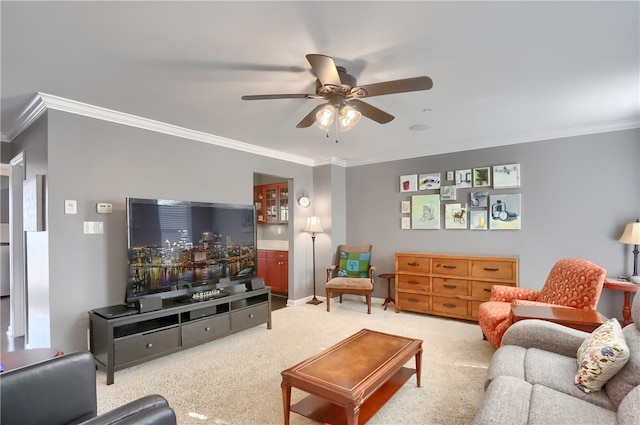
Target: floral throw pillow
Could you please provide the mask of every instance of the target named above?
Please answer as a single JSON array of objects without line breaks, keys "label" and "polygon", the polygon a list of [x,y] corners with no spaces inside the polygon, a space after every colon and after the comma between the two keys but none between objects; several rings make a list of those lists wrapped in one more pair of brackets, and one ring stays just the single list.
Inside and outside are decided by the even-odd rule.
[{"label": "floral throw pillow", "polygon": [[367,278],[369,275],[369,271],[370,252],[351,252],[339,251],[339,267],[337,275],[339,277],[350,277]]},{"label": "floral throw pillow", "polygon": [[578,371],[575,377],[575,383],[579,389],[587,393],[601,390],[602,386],[621,369],[622,369],[629,359],[629,349],[626,343],[622,329],[617,319],[612,318],[593,331],[580,346],[577,352]]}]

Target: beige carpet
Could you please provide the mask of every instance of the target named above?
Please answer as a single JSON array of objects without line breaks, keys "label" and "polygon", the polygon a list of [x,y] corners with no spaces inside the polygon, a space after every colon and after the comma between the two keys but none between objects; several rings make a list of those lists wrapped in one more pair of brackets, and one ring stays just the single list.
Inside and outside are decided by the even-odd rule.
[{"label": "beige carpet", "polygon": [[[483,395],[483,382],[490,357],[495,351],[489,342],[483,341],[478,324],[404,312],[396,314],[392,306],[386,311],[378,305],[373,306],[371,315],[366,315],[366,305],[356,298],[333,304],[329,314],[324,303],[317,306],[305,304],[300,306],[283,308],[272,313],[273,329],[268,331],[264,325],[115,373],[115,383],[107,387],[104,372],[98,370],[98,409],[102,412],[147,394],[156,393],[164,395],[176,412],[179,424],[267,425],[283,423],[280,372],[332,345],[363,328],[423,339],[422,387],[418,388],[414,376],[396,393],[368,423],[372,425],[381,424],[467,424],[472,421]],[[291,425],[315,424],[311,420],[291,412]],[[307,394],[293,388],[292,403],[301,400]],[[406,366],[414,368],[416,363],[412,360]]]}]

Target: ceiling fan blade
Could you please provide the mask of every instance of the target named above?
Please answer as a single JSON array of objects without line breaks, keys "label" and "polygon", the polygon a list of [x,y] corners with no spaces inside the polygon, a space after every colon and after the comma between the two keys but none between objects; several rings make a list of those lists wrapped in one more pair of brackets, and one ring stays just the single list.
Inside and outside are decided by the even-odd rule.
[{"label": "ceiling fan blade", "polygon": [[326,105],[327,104],[321,104],[317,106],[299,122],[296,126],[296,128],[305,128],[309,127],[315,123],[316,121],[316,113]]},{"label": "ceiling fan blade", "polygon": [[307,94],[268,94],[264,95],[247,95],[241,96],[242,100],[258,100],[279,99],[296,99],[301,98],[305,99],[318,98],[319,96]]},{"label": "ceiling fan blade", "polygon": [[341,82],[334,60],[329,56],[318,54],[307,54],[306,57],[315,72],[318,79],[322,85],[341,86]]},{"label": "ceiling fan blade", "polygon": [[[353,95],[359,97],[368,97],[399,93],[415,91],[428,90],[433,87],[433,80],[426,76],[396,80],[355,87],[352,91]],[[365,93],[358,94],[358,90],[364,90]]]},{"label": "ceiling fan blade", "polygon": [[381,124],[387,123],[393,120],[394,116],[387,113],[369,104],[357,99],[353,99],[347,103],[351,105],[356,109],[363,115]]}]

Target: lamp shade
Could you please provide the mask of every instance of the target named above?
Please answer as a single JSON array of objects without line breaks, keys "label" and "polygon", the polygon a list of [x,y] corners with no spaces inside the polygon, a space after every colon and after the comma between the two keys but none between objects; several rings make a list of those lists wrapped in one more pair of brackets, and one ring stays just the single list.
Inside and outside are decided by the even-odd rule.
[{"label": "lamp shade", "polygon": [[316,123],[318,127],[326,131],[329,131],[330,127],[334,120],[335,108],[331,105],[326,105],[316,113]]},{"label": "lamp shade", "polygon": [[319,233],[323,232],[323,230],[320,223],[319,217],[315,216],[311,216],[307,218],[307,220],[306,225],[304,229],[305,232]]},{"label": "lamp shade", "polygon": [[629,244],[640,245],[640,222],[632,222],[627,224],[623,233],[619,240],[620,243]]},{"label": "lamp shade", "polygon": [[347,104],[341,107],[339,114],[339,125],[340,131],[345,131],[349,130],[354,127],[361,117],[361,113],[351,106]]}]

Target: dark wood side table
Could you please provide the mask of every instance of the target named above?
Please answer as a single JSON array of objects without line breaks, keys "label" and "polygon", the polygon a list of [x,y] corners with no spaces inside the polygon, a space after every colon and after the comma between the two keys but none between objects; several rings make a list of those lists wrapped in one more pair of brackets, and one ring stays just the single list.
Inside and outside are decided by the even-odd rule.
[{"label": "dark wood side table", "polygon": [[634,283],[621,281],[610,278],[605,278],[604,284],[604,288],[624,292],[624,299],[622,313],[623,320],[620,322],[623,327],[631,323],[631,318],[630,295],[631,292],[637,292],[640,285]]},{"label": "dark wood side table", "polygon": [[595,310],[586,310],[562,307],[530,305],[522,304],[515,304],[511,306],[511,316],[514,323],[520,320],[529,319],[537,319],[544,320],[560,324],[568,327],[586,332],[591,332],[597,328],[608,319]]},{"label": "dark wood side table", "polygon": [[391,279],[395,279],[395,274],[387,273],[382,273],[384,274],[379,274],[378,277],[382,279],[387,279],[388,287],[388,294],[383,303],[382,306],[384,306],[384,310],[386,310],[388,306],[388,304],[392,302],[395,304],[395,299],[391,297]]}]

